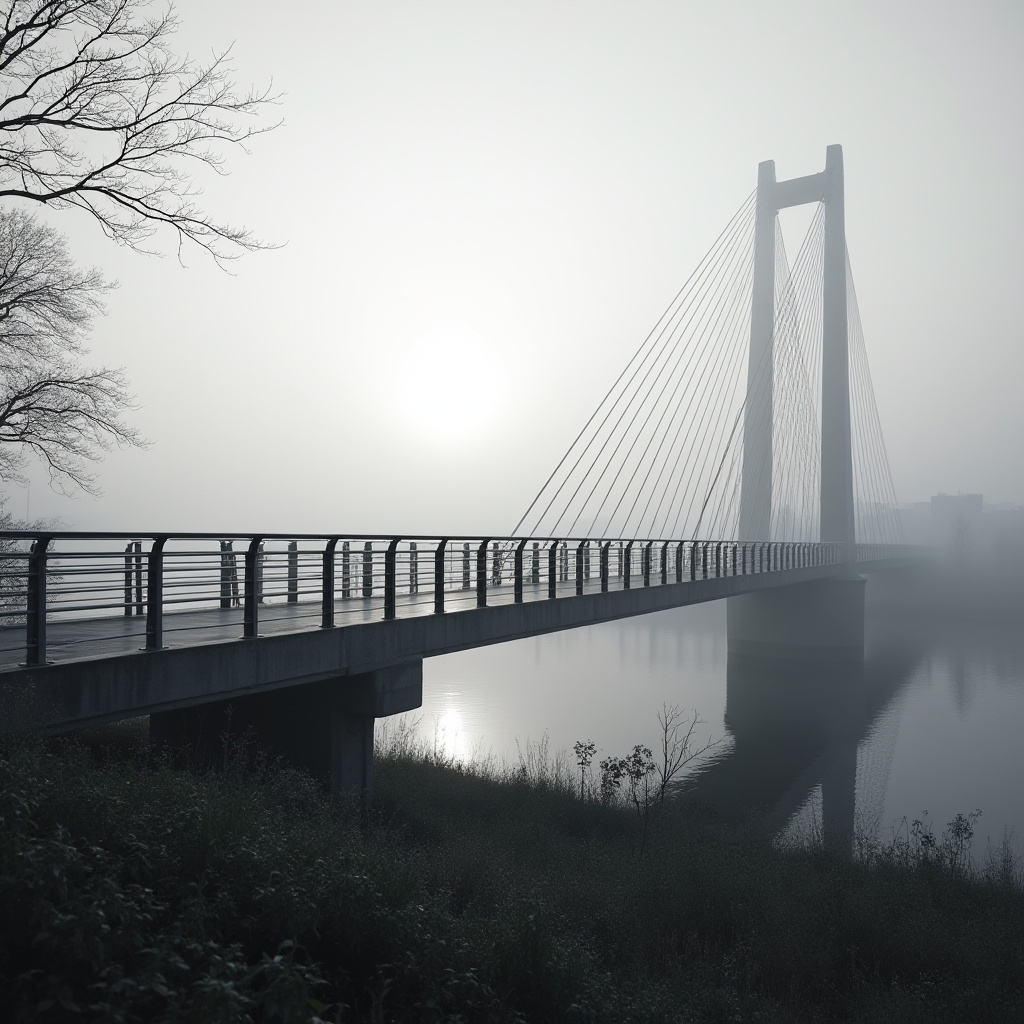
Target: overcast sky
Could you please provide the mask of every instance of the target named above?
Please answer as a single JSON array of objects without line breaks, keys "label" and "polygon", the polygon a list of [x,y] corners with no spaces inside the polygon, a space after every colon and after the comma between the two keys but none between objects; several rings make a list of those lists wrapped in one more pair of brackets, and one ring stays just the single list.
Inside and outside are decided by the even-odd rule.
[{"label": "overcast sky", "polygon": [[[101,498],[62,499],[35,477],[28,508],[77,528],[412,532],[509,531],[618,371],[755,184],[758,161],[774,158],[780,179],[819,171],[830,142],[845,147],[848,240],[880,412],[899,499],[921,500],[938,491],[982,491],[990,501],[1023,502],[1024,126],[1024,6],[1020,3],[870,2],[456,2],[180,0],[178,47],[199,57],[233,42],[238,80],[280,87],[284,127],[230,158],[231,178],[202,180],[209,209],[285,246],[243,258],[229,277],[195,251],[186,266],[119,250],[75,211],[56,220],[82,262],[96,263],[121,282],[93,335],[93,361],[124,365],[142,405],[134,420],[154,444],[149,450],[112,453],[100,467]],[[11,508],[22,515],[27,494],[10,487]]]}]

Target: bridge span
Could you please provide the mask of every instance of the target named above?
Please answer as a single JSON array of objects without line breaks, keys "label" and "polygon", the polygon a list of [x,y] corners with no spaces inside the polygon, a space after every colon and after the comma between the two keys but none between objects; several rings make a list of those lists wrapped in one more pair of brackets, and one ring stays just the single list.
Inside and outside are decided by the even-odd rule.
[{"label": "bridge span", "polygon": [[[0,633],[0,714],[5,727],[60,732],[147,714],[155,739],[213,746],[230,719],[233,729],[252,729],[271,748],[329,778],[337,790],[371,786],[373,720],[421,706],[423,658],[690,604],[784,589],[814,604],[817,589],[848,574],[849,560],[839,544],[567,538],[431,538],[241,535],[228,539],[207,534],[152,535],[7,533],[0,538],[4,586]],[[857,567],[868,572],[902,563],[908,551],[893,546],[858,545]],[[827,652],[835,640],[827,632],[806,638],[810,654]]]},{"label": "bridge span", "polygon": [[[147,714],[154,738],[214,748],[225,726],[252,731],[269,747],[329,778],[334,788],[370,791],[374,719],[421,705],[423,657],[727,597],[730,653],[862,660],[865,580],[861,574],[905,558],[845,241],[845,181],[841,146],[828,146],[824,171],[779,182],[772,160],[759,165],[758,184],[627,364],[507,538],[283,535],[0,533],[0,633],[0,720],[6,728],[70,729]],[[778,221],[778,211],[806,203],[818,208],[795,262],[790,267]]]}]

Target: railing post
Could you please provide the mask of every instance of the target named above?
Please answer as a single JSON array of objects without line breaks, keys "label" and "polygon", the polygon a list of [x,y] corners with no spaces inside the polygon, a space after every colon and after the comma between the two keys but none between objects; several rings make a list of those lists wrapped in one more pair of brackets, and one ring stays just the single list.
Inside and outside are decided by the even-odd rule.
[{"label": "railing post", "polygon": [[468,542],[464,542],[463,546],[462,571],[462,589],[469,589],[471,584],[470,555],[470,546]]},{"label": "railing post", "polygon": [[47,549],[51,539],[47,536],[41,534],[32,544],[28,561],[26,630],[26,664],[30,666],[46,664],[46,606],[47,584]]},{"label": "railing post", "polygon": [[563,541],[560,548],[560,582],[568,582],[569,575],[568,564],[568,553],[567,542]]},{"label": "railing post", "polygon": [[588,539],[584,545],[584,579],[589,580],[591,576],[591,543]]},{"label": "railing post", "polygon": [[342,595],[343,599],[347,599],[351,597],[351,586],[350,545],[350,541],[344,541],[342,545]]},{"label": "railing post", "polygon": [[364,543],[362,559],[362,597],[367,598],[372,597],[373,589],[373,549],[372,542],[368,541]]},{"label": "railing post", "polygon": [[721,578],[721,551],[722,545],[719,541],[715,546],[714,567],[715,565],[715,578]]},{"label": "railing post", "polygon": [[134,559],[135,567],[135,612],[136,616],[141,616],[144,614],[143,591],[142,546],[141,541],[137,540],[133,542],[135,555]]},{"label": "railing post", "polygon": [[651,561],[653,541],[648,541],[644,547],[642,553],[642,563],[643,587],[650,587],[651,569]]},{"label": "railing post", "polygon": [[[523,602],[524,549],[529,540],[523,539],[517,546],[515,550],[514,561],[514,603],[518,604]],[[533,547],[536,552],[536,542]],[[536,562],[536,553],[535,554],[535,564]]]},{"label": "railing post", "polygon": [[486,607],[487,603],[487,549],[490,539],[483,540],[479,546],[477,552],[477,579],[476,583],[477,603],[478,608]]},{"label": "railing post", "polygon": [[409,582],[410,594],[418,594],[418,547],[416,542],[410,542],[409,551]]},{"label": "railing post", "polygon": [[694,541],[691,545],[690,552],[690,577],[691,581],[696,581],[697,552],[698,548],[698,542]]},{"label": "railing post", "polygon": [[498,544],[496,541],[491,550],[491,582],[492,586],[500,586],[502,582],[502,574],[501,555]]},{"label": "railing post", "polygon": [[394,619],[396,614],[397,568],[397,548],[401,538],[392,538],[385,552],[384,585],[384,616],[386,620]]},{"label": "railing post", "polygon": [[623,575],[623,550],[622,541],[616,542],[617,558],[617,577],[621,578]]},{"label": "railing post", "polygon": [[548,555],[548,599],[554,599],[557,595],[557,552],[559,541],[553,540],[549,548]]},{"label": "railing post", "polygon": [[264,599],[264,571],[266,555],[265,550],[265,543],[261,541],[257,553],[256,574],[257,596],[257,601],[262,604]]},{"label": "railing post", "polygon": [[220,607],[228,608],[239,603],[239,581],[238,572],[234,558],[234,541],[220,541]]},{"label": "railing post", "polygon": [[626,545],[623,555],[623,589],[631,589],[631,553],[634,541],[630,540]]},{"label": "railing post", "polygon": [[293,540],[288,542],[287,567],[287,603],[298,603],[298,546],[297,541]]},{"label": "railing post", "polygon": [[146,650],[162,649],[163,577],[163,551],[167,537],[158,537],[153,540],[152,546],[148,554],[147,591],[146,596]]},{"label": "railing post", "polygon": [[125,565],[124,574],[124,616],[129,617],[133,616],[132,593],[132,554],[133,542],[129,541],[124,548],[125,556],[124,561]]},{"label": "railing post", "polygon": [[667,584],[668,578],[668,542],[664,542],[661,549],[661,564],[660,581],[662,585]]},{"label": "railing post", "polygon": [[679,542],[676,551],[676,582],[681,583],[683,579],[683,568],[684,546],[684,542]]},{"label": "railing post", "polygon": [[581,541],[577,546],[575,557],[575,590],[576,596],[582,596],[584,591],[584,579],[583,575],[584,567],[584,554],[583,550],[585,542]]},{"label": "railing post", "polygon": [[434,614],[444,614],[445,572],[444,564],[447,539],[440,539],[435,550],[434,563]]},{"label": "railing post", "polygon": [[602,593],[607,593],[609,588],[609,557],[611,541],[606,541],[600,546],[599,555],[600,586]]},{"label": "railing post", "polygon": [[250,541],[245,553],[244,573],[243,620],[243,638],[254,638],[258,636],[257,560],[258,556],[258,550],[261,538],[255,536]]},{"label": "railing post", "polygon": [[332,628],[335,623],[335,555],[336,547],[339,537],[328,538],[322,557],[322,617],[321,628]]},{"label": "railing post", "polygon": [[531,573],[531,582],[535,585],[539,585],[540,581],[540,563],[539,542],[533,542],[532,547],[533,559]]}]

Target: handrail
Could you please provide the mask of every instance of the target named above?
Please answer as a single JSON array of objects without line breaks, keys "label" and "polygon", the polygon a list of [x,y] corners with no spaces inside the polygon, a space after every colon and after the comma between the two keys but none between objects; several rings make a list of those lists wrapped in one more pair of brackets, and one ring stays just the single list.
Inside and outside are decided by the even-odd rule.
[{"label": "handrail", "polygon": [[[145,615],[145,651],[163,650],[168,629],[183,629],[167,611],[220,609],[225,627],[238,622],[244,638],[258,637],[262,608],[276,604],[278,621],[285,607],[319,600],[321,629],[336,628],[339,602],[391,620],[409,614],[442,614],[453,609],[445,599],[461,593],[458,608],[580,597],[637,587],[686,586],[703,580],[846,565],[843,545],[832,542],[763,541],[745,542],[710,538],[504,537],[410,535],[69,531],[0,530],[4,567],[0,589],[0,633],[21,629],[25,665],[46,664],[48,622],[87,616],[93,621]],[[859,562],[907,557],[914,549],[901,545],[858,544],[854,555]],[[433,553],[434,573],[420,572]],[[592,558],[596,549],[598,580],[592,580]],[[613,572],[611,550],[616,549],[617,571]],[[119,626],[119,636],[138,635]],[[296,623],[305,617],[298,609],[293,616]],[[633,548],[641,548],[638,567]]]}]

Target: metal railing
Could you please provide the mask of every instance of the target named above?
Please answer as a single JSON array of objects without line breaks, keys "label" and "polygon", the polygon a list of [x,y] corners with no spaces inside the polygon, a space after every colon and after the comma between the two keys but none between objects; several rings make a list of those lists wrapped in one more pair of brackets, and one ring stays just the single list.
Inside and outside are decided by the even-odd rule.
[{"label": "metal railing", "polygon": [[[143,650],[162,649],[168,634],[209,628],[210,623],[235,624],[243,637],[257,637],[261,626],[285,620],[296,628],[336,627],[341,612],[354,621],[431,614],[498,603],[517,603],[841,563],[841,545],[817,543],[526,537],[406,537],[370,535],[224,535],[204,533],[149,534],[8,531],[0,533],[0,654],[24,651],[24,665],[46,663],[48,623],[121,622],[118,628],[63,630],[59,647],[87,646],[112,637],[136,637]],[[858,545],[857,561],[877,560],[898,553],[890,546]],[[174,613],[219,610],[220,618]]]}]

